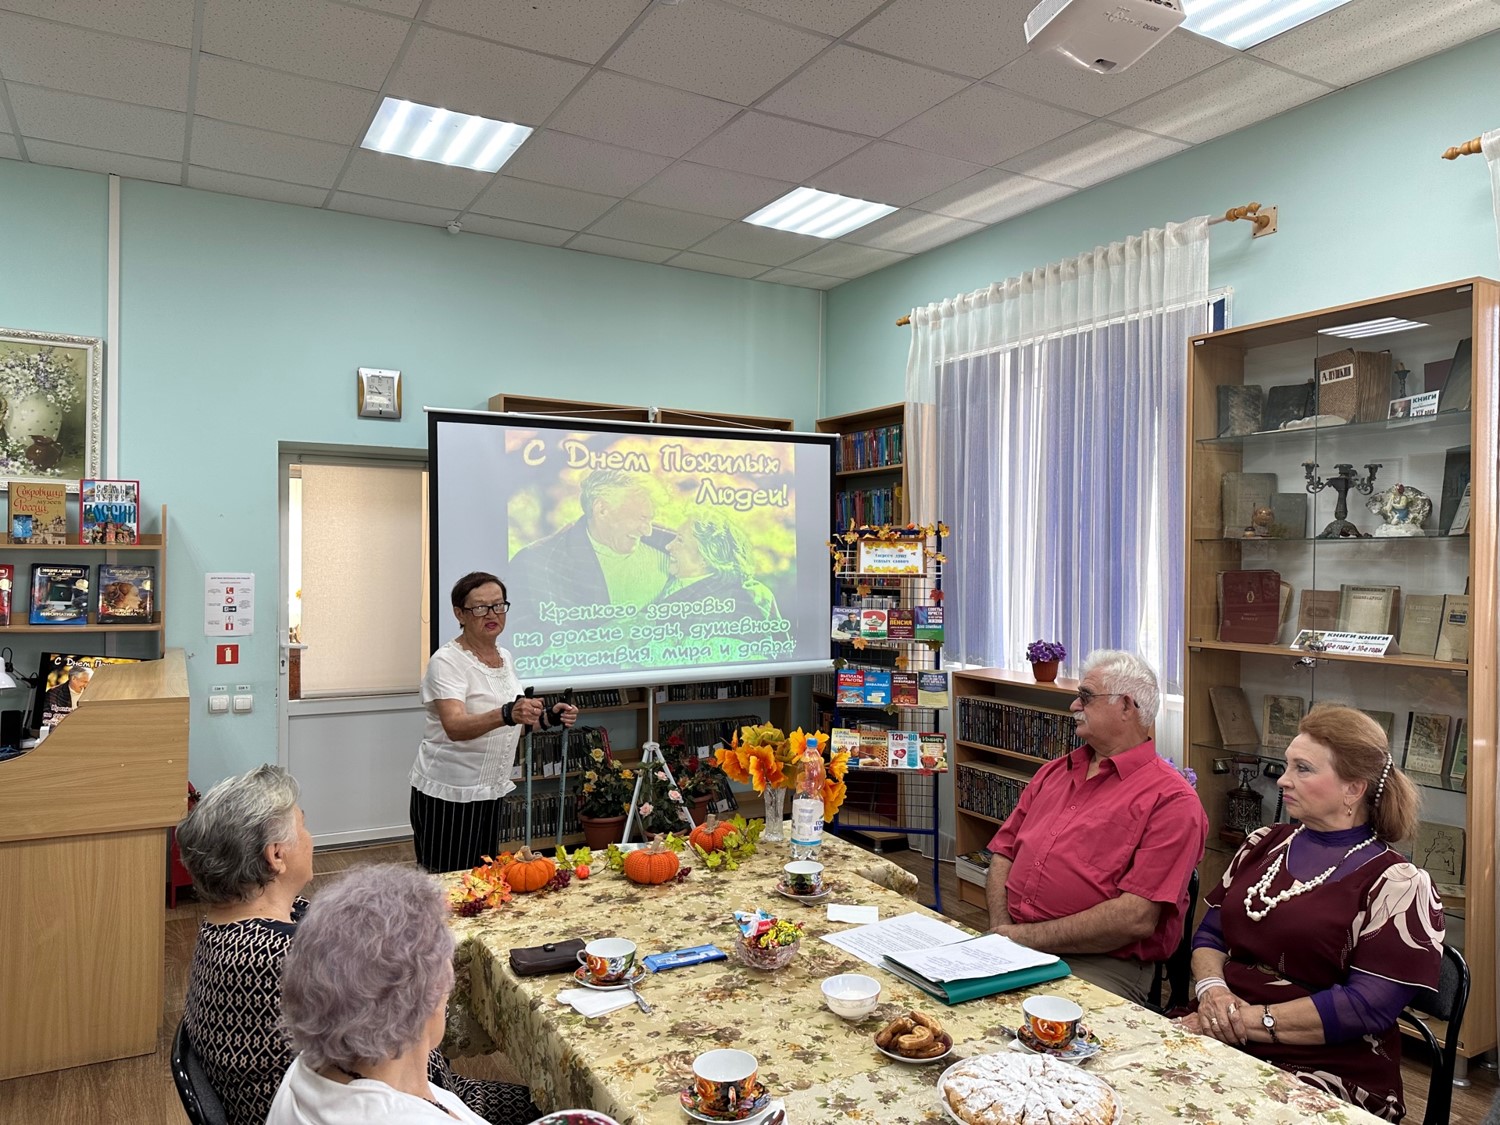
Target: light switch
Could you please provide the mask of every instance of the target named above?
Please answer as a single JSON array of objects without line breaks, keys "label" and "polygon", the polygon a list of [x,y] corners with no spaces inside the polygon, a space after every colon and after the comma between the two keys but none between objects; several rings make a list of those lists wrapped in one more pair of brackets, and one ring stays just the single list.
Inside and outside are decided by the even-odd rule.
[{"label": "light switch", "polygon": [[210,714],[226,714],[229,710],[229,699],[227,695],[220,693],[209,695],[208,704],[208,709]]},{"label": "light switch", "polygon": [[233,698],[233,709],[235,713],[240,714],[248,713],[252,711],[253,701],[253,696],[249,694],[236,694]]}]

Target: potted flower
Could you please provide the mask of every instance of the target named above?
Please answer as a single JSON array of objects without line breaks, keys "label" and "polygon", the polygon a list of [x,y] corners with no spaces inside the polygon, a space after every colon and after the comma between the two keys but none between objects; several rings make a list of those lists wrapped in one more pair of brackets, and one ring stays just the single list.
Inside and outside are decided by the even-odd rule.
[{"label": "potted flower", "polygon": [[688,746],[680,732],[673,732],[663,743],[662,752],[685,802],[691,808],[694,824],[701,824],[707,816],[710,804],[720,794],[720,786],[726,775],[712,758],[700,759],[694,749]]},{"label": "potted flower", "polygon": [[634,786],[635,772],[622,767],[605,749],[595,748],[589,752],[580,793],[579,813],[587,845],[592,849],[602,849],[623,839],[624,826]]},{"label": "potted flower", "polygon": [[1039,683],[1055,683],[1060,663],[1067,655],[1067,649],[1059,642],[1036,640],[1027,645],[1026,657],[1032,663],[1034,679]]},{"label": "potted flower", "polygon": [[743,727],[733,736],[730,747],[718,749],[716,761],[730,779],[750,785],[766,798],[765,840],[775,842],[784,838],[783,829],[786,794],[798,790],[804,755],[809,746],[814,747],[824,760],[823,800],[825,821],[832,821],[846,797],[845,777],[849,758],[847,750],[831,754],[828,735],[815,732],[808,735],[798,728],[789,738],[768,722],[752,727]]},{"label": "potted flower", "polygon": [[683,791],[673,781],[667,770],[653,764],[653,768],[643,769],[640,802],[637,808],[643,836],[676,833],[685,836],[688,830],[688,810]]}]

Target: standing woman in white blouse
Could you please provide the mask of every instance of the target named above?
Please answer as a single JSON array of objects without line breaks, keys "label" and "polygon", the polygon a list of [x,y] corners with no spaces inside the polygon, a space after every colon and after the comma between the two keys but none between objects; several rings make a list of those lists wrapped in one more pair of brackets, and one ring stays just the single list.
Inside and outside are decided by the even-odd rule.
[{"label": "standing woman in white blouse", "polygon": [[524,696],[509,652],[498,644],[510,605],[505,585],[494,574],[472,571],[454,585],[450,599],[460,632],[431,655],[422,687],[425,716],[424,733],[410,777],[412,788],[410,812],[417,861],[431,873],[471,868],[493,853],[498,842],[499,800],[516,787],[510,779],[522,727],[543,728],[558,720],[566,727],[575,724],[577,708],[557,702],[546,717],[542,699]]}]

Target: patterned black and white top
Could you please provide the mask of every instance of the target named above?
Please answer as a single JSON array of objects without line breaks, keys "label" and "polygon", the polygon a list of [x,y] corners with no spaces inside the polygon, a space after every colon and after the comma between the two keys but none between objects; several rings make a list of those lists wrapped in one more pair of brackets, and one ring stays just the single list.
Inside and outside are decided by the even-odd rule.
[{"label": "patterned black and white top", "polygon": [[[251,919],[225,924],[202,922],[192,961],[184,1017],[190,1039],[225,1110],[230,1125],[264,1125],[274,1096],[295,1055],[279,1026],[281,969],[297,925],[309,905],[306,899],[295,900],[291,923],[265,919]],[[458,1096],[471,1110],[495,1125],[524,1125],[541,1116],[525,1087],[465,1078],[452,1073],[442,1054],[434,1049],[429,1060],[429,1080]]]}]

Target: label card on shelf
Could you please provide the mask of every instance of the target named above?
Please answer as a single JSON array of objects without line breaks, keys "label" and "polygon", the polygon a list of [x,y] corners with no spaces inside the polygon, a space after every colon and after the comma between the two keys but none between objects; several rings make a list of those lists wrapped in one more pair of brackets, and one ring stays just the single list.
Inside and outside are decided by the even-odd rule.
[{"label": "label card on shelf", "polygon": [[1394,638],[1393,635],[1301,630],[1289,647],[1298,650],[1374,656],[1384,656]]}]

